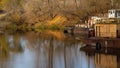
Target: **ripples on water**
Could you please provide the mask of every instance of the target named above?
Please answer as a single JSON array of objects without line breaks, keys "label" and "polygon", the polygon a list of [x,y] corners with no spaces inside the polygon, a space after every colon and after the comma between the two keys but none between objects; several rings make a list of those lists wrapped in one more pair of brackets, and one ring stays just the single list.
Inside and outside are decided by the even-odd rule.
[{"label": "ripples on water", "polygon": [[120,63],[119,55],[113,55],[97,53],[91,54],[92,53],[87,53],[83,51],[80,50],[80,47],[84,44],[79,40],[75,40],[75,38],[70,36],[67,36],[60,32],[55,32],[49,31],[43,34],[43,33],[38,34],[34,32],[29,32],[21,34],[20,33],[10,34],[0,35],[0,68],[120,68],[119,62]]}]

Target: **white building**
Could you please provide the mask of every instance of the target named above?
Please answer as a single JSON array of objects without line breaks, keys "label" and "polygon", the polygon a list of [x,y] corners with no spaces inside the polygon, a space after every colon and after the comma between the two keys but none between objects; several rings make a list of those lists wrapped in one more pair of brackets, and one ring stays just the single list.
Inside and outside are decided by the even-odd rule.
[{"label": "white building", "polygon": [[110,9],[112,10],[108,10],[108,18],[120,18],[120,9]]},{"label": "white building", "polygon": [[99,17],[95,16],[91,16],[88,21],[88,28],[90,28],[94,26],[94,24],[95,24],[101,21],[102,19]]}]

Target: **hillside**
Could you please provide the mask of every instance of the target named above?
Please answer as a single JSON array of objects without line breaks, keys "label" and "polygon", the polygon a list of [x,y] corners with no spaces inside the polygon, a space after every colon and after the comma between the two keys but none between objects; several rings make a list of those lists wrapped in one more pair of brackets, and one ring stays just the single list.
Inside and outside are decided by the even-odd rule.
[{"label": "hillside", "polygon": [[103,14],[107,12],[108,12],[109,9],[115,9],[115,8],[119,9],[120,7],[120,0],[99,0],[101,1],[97,0],[0,0],[0,9],[5,11],[8,12],[12,12],[8,14],[3,18],[1,19],[4,20],[9,21],[18,25],[24,24],[28,23],[26,24],[32,24],[30,25],[38,23],[50,25],[56,25],[54,24],[61,25],[65,25],[65,23],[67,24],[71,23],[84,22],[84,20],[87,20],[89,16],[95,15],[99,13]]}]

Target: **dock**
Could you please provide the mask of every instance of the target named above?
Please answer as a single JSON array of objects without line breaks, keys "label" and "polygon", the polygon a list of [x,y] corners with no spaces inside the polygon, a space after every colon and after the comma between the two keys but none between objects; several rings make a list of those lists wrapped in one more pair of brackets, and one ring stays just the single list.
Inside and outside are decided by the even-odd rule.
[{"label": "dock", "polygon": [[99,43],[100,44],[102,48],[113,48],[120,49],[120,38],[102,38],[96,37],[92,37],[90,38],[86,38],[82,39],[82,43],[83,42],[87,45],[92,46],[96,46],[94,47],[98,46],[95,44]]}]

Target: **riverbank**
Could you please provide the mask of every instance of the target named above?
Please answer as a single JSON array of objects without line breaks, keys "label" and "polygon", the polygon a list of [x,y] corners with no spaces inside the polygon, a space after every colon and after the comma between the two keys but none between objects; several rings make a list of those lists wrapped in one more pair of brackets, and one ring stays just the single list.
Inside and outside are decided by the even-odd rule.
[{"label": "riverbank", "polygon": [[[15,31],[19,32],[18,31],[24,32],[31,31],[40,32],[50,30],[56,31],[54,30],[63,31],[65,27],[66,26],[56,25],[50,25],[38,23],[31,25],[33,24],[23,24],[25,23],[21,24],[17,24],[9,22],[9,24],[5,24],[4,22],[1,22],[0,25],[0,34],[2,34],[6,32],[17,32]],[[2,25],[3,23],[4,23],[4,25]]]},{"label": "riverbank", "polygon": [[40,22],[38,21],[39,22],[34,22],[32,23],[23,21],[22,23],[21,21],[15,22],[13,21],[12,23],[12,20],[10,24],[5,26],[5,27],[7,30],[11,30],[16,31],[17,30],[22,31],[33,30],[37,29],[44,30],[64,30],[66,25],[75,24],[77,22],[78,22],[79,19],[77,18],[73,19],[74,16],[70,17],[72,18],[70,20],[69,18],[64,16],[65,15],[59,14],[54,17],[55,18],[45,20]]}]

